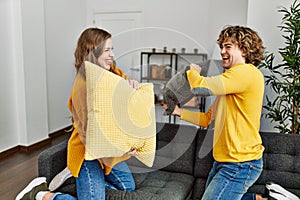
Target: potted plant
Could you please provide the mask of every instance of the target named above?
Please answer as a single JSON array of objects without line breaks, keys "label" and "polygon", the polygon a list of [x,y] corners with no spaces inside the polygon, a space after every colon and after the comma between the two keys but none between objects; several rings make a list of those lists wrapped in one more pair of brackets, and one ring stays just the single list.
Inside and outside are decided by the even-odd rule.
[{"label": "potted plant", "polygon": [[299,134],[300,124],[299,110],[300,92],[300,4],[299,0],[295,0],[289,8],[281,7],[277,11],[283,13],[282,22],[279,28],[283,32],[282,36],[284,40],[285,47],[279,48],[279,53],[282,58],[282,63],[273,66],[273,62],[275,57],[273,53],[268,53],[265,59],[259,67],[261,68],[265,68],[271,73],[265,75],[266,83],[274,91],[276,95],[274,99],[271,99],[266,95],[266,104],[262,107],[268,111],[266,115],[267,118],[271,119],[271,122],[276,122],[274,128],[278,129],[280,133],[288,133]]}]

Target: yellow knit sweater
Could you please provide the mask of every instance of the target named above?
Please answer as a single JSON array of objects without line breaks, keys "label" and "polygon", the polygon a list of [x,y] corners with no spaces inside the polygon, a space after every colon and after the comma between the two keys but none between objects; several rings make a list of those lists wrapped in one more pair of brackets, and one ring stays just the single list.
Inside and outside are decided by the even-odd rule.
[{"label": "yellow knit sweater", "polygon": [[236,64],[221,75],[210,77],[203,77],[195,70],[191,70],[187,71],[187,75],[191,88],[201,87],[210,89],[217,98],[213,105],[210,109],[208,113],[200,113],[183,110],[181,117],[184,120],[190,121],[201,126],[207,127],[213,118],[215,119],[214,140],[213,155],[215,160],[219,162],[240,162],[259,159],[262,155],[264,148],[259,134],[262,105],[264,90],[264,79],[262,73],[254,66],[250,64]]}]

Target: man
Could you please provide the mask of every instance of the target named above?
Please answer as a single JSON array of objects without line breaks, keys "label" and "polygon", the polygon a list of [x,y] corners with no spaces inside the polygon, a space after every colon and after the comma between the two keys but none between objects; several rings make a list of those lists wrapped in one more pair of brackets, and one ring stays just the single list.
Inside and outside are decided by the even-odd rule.
[{"label": "man", "polygon": [[[253,194],[246,194],[247,190],[258,178],[261,173],[263,166],[263,162],[262,157],[264,149],[259,132],[264,89],[264,78],[262,73],[256,68],[263,58],[264,47],[260,38],[256,32],[249,28],[238,26],[228,26],[222,30],[217,41],[220,47],[220,52],[222,59],[222,64],[226,71],[220,75],[209,77],[204,77],[200,75],[201,67],[195,64],[190,64],[190,70],[186,71],[187,79],[193,92],[200,96],[210,94],[215,95],[217,98],[207,113],[189,111],[176,106],[172,114],[180,116],[181,120],[189,121],[200,126],[207,127],[213,120],[215,121],[214,134],[213,151],[214,163],[207,180],[205,192],[202,199],[206,200],[221,199],[227,200],[250,199],[258,199],[262,196]],[[168,105],[165,104],[163,108],[168,109]]]}]

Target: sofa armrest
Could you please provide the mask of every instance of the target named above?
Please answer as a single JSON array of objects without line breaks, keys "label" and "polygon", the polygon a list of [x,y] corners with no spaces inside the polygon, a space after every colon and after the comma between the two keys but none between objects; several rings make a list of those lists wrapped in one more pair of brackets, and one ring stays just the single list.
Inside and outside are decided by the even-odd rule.
[{"label": "sofa armrest", "polygon": [[54,176],[64,169],[67,165],[67,145],[68,141],[67,139],[62,142],[47,149],[40,153],[38,157],[38,176],[41,177],[41,176],[46,177],[48,183],[52,180]]}]

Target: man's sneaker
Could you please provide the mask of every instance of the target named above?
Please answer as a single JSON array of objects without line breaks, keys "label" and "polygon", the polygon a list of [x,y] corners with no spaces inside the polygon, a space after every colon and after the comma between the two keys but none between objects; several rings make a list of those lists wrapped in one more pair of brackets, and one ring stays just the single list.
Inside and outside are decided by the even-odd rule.
[{"label": "man's sneaker", "polygon": [[68,178],[72,177],[72,175],[69,169],[68,168],[67,166],[66,168],[54,177],[51,181],[49,185],[49,189],[50,191],[54,191],[62,185]]},{"label": "man's sneaker", "polygon": [[298,197],[294,194],[285,189],[281,186],[272,182],[268,182],[266,185],[266,187],[269,191],[269,196],[274,198],[277,199],[283,199],[296,200],[300,200],[300,198]]},{"label": "man's sneaker", "polygon": [[17,195],[17,196],[15,200],[30,200],[35,199],[36,194],[41,191],[48,191],[46,179],[45,177],[39,177],[34,179]]}]

